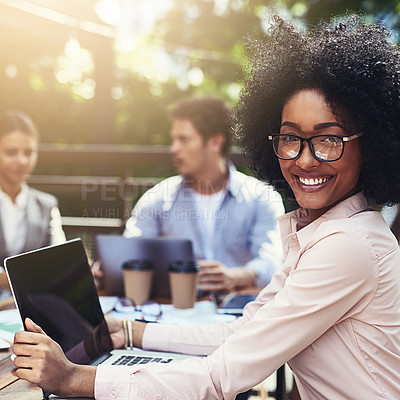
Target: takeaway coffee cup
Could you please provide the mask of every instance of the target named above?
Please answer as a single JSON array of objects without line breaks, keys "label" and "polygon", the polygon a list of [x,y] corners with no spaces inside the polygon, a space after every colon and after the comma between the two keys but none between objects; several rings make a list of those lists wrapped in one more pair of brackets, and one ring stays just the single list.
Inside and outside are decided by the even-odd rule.
[{"label": "takeaway coffee cup", "polygon": [[131,298],[138,306],[150,297],[151,287],[153,275],[153,265],[151,261],[143,259],[141,260],[129,260],[123,263],[122,267],[123,271],[124,284],[125,296]]},{"label": "takeaway coffee cup", "polygon": [[168,266],[169,277],[170,283],[172,302],[175,308],[192,308],[196,300],[197,290],[197,278],[200,268],[196,262],[192,262],[176,261]]}]

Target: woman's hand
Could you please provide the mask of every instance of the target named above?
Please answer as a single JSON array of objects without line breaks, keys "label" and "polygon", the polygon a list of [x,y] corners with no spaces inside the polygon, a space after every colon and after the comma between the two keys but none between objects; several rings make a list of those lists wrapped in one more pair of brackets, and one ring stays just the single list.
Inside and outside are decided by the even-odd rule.
[{"label": "woman's hand", "polygon": [[115,318],[110,317],[106,316],[105,318],[107,323],[108,328],[113,345],[114,348],[121,348],[124,346],[125,340],[125,335],[124,333],[122,321]]},{"label": "woman's hand", "polygon": [[96,367],[79,365],[71,363],[65,356],[63,351],[59,345],[44,333],[41,328],[27,317],[25,324],[28,331],[21,331],[16,333],[14,339],[13,351],[16,356],[14,363],[17,377],[28,381],[39,386],[47,392],[53,393],[64,396],[81,396],[94,397],[94,383],[96,371]]},{"label": "woman's hand", "polygon": [[[125,344],[125,335],[123,327],[123,324],[121,320],[106,316],[106,320],[108,328],[113,344],[114,348],[122,348]],[[133,321],[132,327],[133,341],[134,346],[137,347],[142,348],[142,340],[145,328],[147,324],[141,321]]]}]

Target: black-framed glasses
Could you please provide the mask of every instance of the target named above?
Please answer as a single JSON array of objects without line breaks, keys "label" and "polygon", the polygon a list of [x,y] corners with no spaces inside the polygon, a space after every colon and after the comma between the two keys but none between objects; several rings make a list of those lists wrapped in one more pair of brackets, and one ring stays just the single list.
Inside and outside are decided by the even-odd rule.
[{"label": "black-framed glasses", "polygon": [[330,162],[339,160],[343,154],[345,142],[348,142],[362,136],[362,132],[351,136],[327,135],[317,135],[305,138],[292,134],[279,134],[268,136],[268,139],[272,141],[274,151],[278,158],[285,160],[293,160],[300,156],[304,146],[304,142],[308,142],[307,143],[313,156],[320,161]]},{"label": "black-framed glasses", "polygon": [[141,319],[147,322],[154,322],[161,318],[162,314],[162,309],[161,305],[157,302],[152,300],[148,300],[144,301],[141,305],[136,305],[133,299],[126,297],[118,298],[114,305],[113,310],[119,313],[128,314],[132,314],[139,313]]}]

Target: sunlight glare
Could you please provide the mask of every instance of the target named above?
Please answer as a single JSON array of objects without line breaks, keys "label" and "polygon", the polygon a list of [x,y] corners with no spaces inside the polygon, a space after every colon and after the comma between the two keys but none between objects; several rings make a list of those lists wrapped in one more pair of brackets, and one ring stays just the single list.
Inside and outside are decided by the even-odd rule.
[{"label": "sunlight glare", "polygon": [[191,86],[195,86],[195,87],[199,86],[203,83],[204,79],[204,74],[201,68],[195,67],[193,68],[191,68],[188,73],[188,81]]},{"label": "sunlight glare", "polygon": [[14,64],[8,64],[5,68],[5,72],[6,76],[10,79],[13,79],[17,77],[18,73],[18,69],[16,65]]},{"label": "sunlight glare", "polygon": [[70,37],[72,38],[69,38],[64,47],[64,50],[65,54],[71,57],[73,57],[80,53],[81,47],[79,42],[76,38]]},{"label": "sunlight glare", "polygon": [[95,11],[101,20],[102,20],[107,24],[114,26],[118,26],[119,22],[122,17],[122,9],[119,0],[100,0],[95,6]]}]

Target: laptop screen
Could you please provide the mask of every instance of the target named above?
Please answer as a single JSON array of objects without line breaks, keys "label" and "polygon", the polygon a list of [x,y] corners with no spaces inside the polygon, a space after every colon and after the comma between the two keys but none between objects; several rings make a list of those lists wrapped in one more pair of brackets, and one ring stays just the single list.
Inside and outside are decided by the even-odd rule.
[{"label": "laptop screen", "polygon": [[59,245],[47,247],[37,250],[7,258],[4,262],[15,300],[23,322],[27,316],[43,328],[47,335],[59,343],[68,358],[75,363],[88,364],[102,354],[112,349],[112,343],[100,305],[94,281],[83,245],[80,239],[75,239]]},{"label": "laptop screen", "polygon": [[100,234],[96,236],[96,241],[98,254],[104,275],[104,289],[109,295],[124,296],[122,265],[125,261],[136,259],[143,259],[150,260],[154,266],[154,271],[151,294],[152,298],[159,297],[166,298],[170,298],[170,290],[168,274],[168,265],[173,262],[178,261],[194,261],[192,242],[188,239],[165,237],[150,238],[136,237],[127,238],[121,235]]}]

